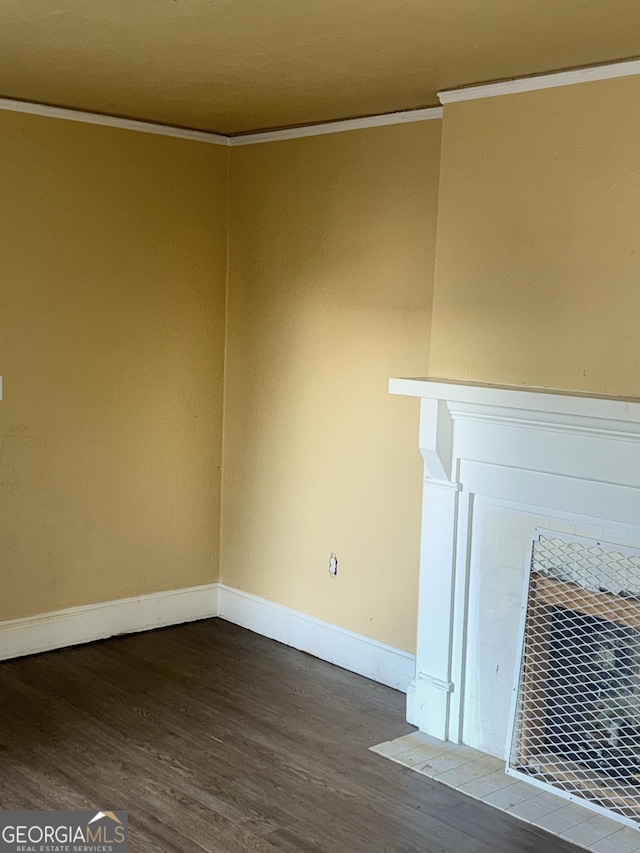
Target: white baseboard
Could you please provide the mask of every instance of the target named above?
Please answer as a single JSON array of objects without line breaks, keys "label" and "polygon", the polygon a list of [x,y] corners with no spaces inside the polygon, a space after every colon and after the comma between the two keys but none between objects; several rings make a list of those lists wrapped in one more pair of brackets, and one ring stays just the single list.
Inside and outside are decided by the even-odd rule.
[{"label": "white baseboard", "polygon": [[218,583],[161,592],[133,598],[122,599],[84,606],[75,607],[34,616],[0,622],[0,660],[8,659],[97,640],[120,634],[132,633],[217,616],[218,612]]},{"label": "white baseboard", "polygon": [[219,616],[223,619],[393,688],[406,692],[409,684],[414,677],[415,657],[409,653],[259,597],[220,583],[219,588]]},{"label": "white baseboard", "polygon": [[225,620],[406,693],[414,674],[415,657],[406,652],[243,591],[218,583],[212,584],[155,593],[138,597],[110,601],[0,622],[0,660],[4,660],[94,641],[121,634],[133,633],[218,616]]}]

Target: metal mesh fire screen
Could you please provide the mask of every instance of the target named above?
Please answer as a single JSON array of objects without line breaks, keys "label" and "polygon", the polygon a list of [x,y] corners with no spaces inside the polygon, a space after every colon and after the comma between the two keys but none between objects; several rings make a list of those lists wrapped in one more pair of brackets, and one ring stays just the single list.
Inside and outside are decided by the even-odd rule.
[{"label": "metal mesh fire screen", "polygon": [[551,788],[633,826],[640,823],[640,551],[550,531],[536,531],[533,538],[524,623],[523,653],[516,688],[513,728],[507,766],[509,772]]}]

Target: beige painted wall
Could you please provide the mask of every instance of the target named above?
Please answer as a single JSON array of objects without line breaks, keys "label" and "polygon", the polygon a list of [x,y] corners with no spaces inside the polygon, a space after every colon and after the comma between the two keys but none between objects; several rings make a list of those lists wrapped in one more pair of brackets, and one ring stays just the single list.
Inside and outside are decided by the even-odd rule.
[{"label": "beige painted wall", "polygon": [[210,145],[0,111],[0,204],[2,212],[2,286],[0,290],[0,373],[4,375],[6,397],[0,404],[0,619],[217,580],[226,235],[227,151]]},{"label": "beige painted wall", "polygon": [[633,77],[447,105],[444,112],[436,271],[430,371],[433,376],[523,385],[537,385],[618,395],[640,396],[640,286],[640,78]]},{"label": "beige painted wall", "polygon": [[[427,366],[434,250],[440,121],[429,121],[232,149],[231,163],[229,308],[225,406],[221,579],[228,584],[404,649],[414,648],[419,541],[421,462],[417,448],[418,409],[415,401],[390,397],[387,389],[390,376],[425,374]],[[340,559],[338,579],[329,579],[328,562],[331,551]]]}]

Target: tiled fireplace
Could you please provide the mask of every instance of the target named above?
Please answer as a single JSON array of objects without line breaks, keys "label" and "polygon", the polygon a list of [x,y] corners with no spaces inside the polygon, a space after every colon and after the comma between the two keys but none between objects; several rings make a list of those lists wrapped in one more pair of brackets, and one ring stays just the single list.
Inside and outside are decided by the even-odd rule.
[{"label": "tiled fireplace", "polygon": [[[552,538],[554,532],[604,544],[605,551],[613,546],[640,547],[640,402],[570,394],[429,380],[395,379],[390,382],[390,392],[420,398],[419,446],[425,463],[416,673],[408,694],[407,719],[422,732],[444,741],[460,743],[502,759],[507,756],[524,627],[523,610],[534,531]],[[626,595],[634,596],[640,587],[637,567],[631,560]]]}]

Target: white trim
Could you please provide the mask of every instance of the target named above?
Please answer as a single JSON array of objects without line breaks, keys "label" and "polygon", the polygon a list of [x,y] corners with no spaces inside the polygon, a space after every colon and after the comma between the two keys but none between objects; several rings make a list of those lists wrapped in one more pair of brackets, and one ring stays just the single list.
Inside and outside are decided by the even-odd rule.
[{"label": "white trim", "polygon": [[[455,413],[454,418],[463,414],[474,419],[476,414],[489,416],[493,419],[524,420],[539,422],[538,412],[554,416],[548,424],[558,428],[566,423],[559,416],[565,416],[567,424],[573,429],[582,426],[592,427],[589,417],[598,422],[602,419],[617,421],[628,426],[617,425],[616,433],[622,429],[628,434],[637,433],[640,429],[640,398],[614,398],[556,389],[514,387],[433,379],[392,378],[389,382],[389,393],[431,400],[446,400],[450,412]],[[433,428],[434,437],[440,425],[439,420]],[[425,411],[431,413],[439,410],[433,407]],[[606,425],[606,431],[610,433],[610,427]],[[516,414],[519,410],[526,414]]]},{"label": "white trim", "polygon": [[168,125],[118,117],[24,101],[0,98],[0,110],[17,112],[90,124],[113,127],[134,131],[226,146],[230,144],[229,137],[223,135],[201,131],[192,130]]},{"label": "white trim", "polygon": [[409,653],[243,591],[216,583],[81,606],[0,622],[0,661],[95,641],[117,635],[133,633],[215,617],[228,621],[391,687],[406,692],[414,673],[415,657]]},{"label": "white trim", "polygon": [[218,614],[218,583],[160,592],[147,595],[70,608],[43,614],[0,622],[0,660],[13,658],[107,638],[119,634],[133,633],[212,617]]},{"label": "white trim", "polygon": [[84,123],[111,127],[225,146],[240,146],[348,131],[353,130],[443,118],[443,107],[433,107],[304,126],[232,136],[131,119],[19,100],[0,98],[0,110],[17,112]]},{"label": "white trim", "polygon": [[393,688],[406,692],[410,682],[414,675],[415,657],[409,653],[246,592],[233,588],[221,583],[219,589],[219,614],[222,619],[233,623]]},{"label": "white trim", "polygon": [[600,65],[500,81],[438,92],[438,97],[442,105],[456,102],[479,99],[559,87],[576,84],[637,75],[640,74],[640,60],[636,59]]},{"label": "white trim", "polygon": [[424,683],[441,691],[448,693],[453,692],[454,688],[454,683],[451,681],[445,681],[429,674],[421,672],[418,672],[416,676],[416,681],[424,682]]},{"label": "white trim", "polygon": [[330,122],[275,130],[271,130],[234,136],[229,138],[231,147],[292,139],[384,126],[438,119],[443,117],[443,107],[426,108]]}]

